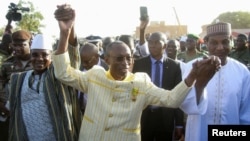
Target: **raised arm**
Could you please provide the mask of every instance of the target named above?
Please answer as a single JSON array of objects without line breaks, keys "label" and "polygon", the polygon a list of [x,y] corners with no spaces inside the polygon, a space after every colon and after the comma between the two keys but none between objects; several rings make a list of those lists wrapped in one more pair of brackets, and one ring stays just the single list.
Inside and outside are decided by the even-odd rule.
[{"label": "raised arm", "polygon": [[[76,44],[75,31],[74,32],[75,14],[75,10],[70,7],[70,5],[66,4],[62,4],[64,5],[59,5],[58,4],[57,9],[54,14],[56,19],[58,20],[58,22],[60,30],[60,34],[59,39],[58,46],[55,52],[56,55],[61,54],[62,54],[68,50],[68,40],[72,45]],[[67,11],[66,13],[65,15],[65,10]]]},{"label": "raised arm", "polygon": [[141,20],[140,23],[140,30],[139,41],[139,45],[143,45],[146,41],[145,40],[145,32],[147,25],[148,27],[149,22],[149,18],[145,19],[147,20]]}]

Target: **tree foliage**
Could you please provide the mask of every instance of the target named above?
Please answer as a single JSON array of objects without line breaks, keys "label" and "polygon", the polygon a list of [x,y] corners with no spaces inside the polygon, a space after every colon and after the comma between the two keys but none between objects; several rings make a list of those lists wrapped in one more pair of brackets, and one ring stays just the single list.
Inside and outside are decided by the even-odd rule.
[{"label": "tree foliage", "polygon": [[[12,25],[15,24],[13,32],[20,29],[27,30],[34,34],[41,33],[41,28],[45,27],[45,25],[41,24],[41,22],[44,18],[40,11],[36,11],[36,10],[32,2],[28,1],[26,1],[20,0],[17,5],[17,7],[21,8],[22,7],[28,7],[30,9],[29,12],[17,10],[19,11],[17,12],[22,14],[22,18],[21,21],[12,21]],[[0,35],[3,35],[5,27],[1,27],[3,28],[0,28]],[[6,19],[6,25],[7,23],[8,19],[7,21]]]},{"label": "tree foliage", "polygon": [[212,23],[215,23],[218,19],[221,22],[226,22],[231,23],[231,24],[232,29],[245,29],[250,28],[250,12],[246,12],[238,11],[236,12],[228,12],[220,14],[217,18],[214,19]]},{"label": "tree foliage", "polygon": [[28,7],[26,6],[22,6],[25,5],[29,5],[27,6],[31,9],[30,10],[29,12],[23,12],[22,15],[22,20],[18,22],[16,22],[17,29],[24,29],[29,31],[33,33],[41,33],[41,28],[45,26],[41,24],[41,22],[44,18],[42,14],[41,13],[41,12],[35,10],[34,6],[32,2],[28,1],[27,2],[25,1],[20,0],[18,4],[19,7]]}]

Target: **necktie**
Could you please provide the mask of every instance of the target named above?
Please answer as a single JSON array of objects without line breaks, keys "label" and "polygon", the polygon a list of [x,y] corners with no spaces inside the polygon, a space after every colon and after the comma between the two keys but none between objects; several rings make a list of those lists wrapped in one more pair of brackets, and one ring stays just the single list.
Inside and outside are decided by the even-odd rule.
[{"label": "necktie", "polygon": [[155,73],[154,84],[159,87],[161,86],[160,83],[160,67],[161,63],[160,65],[161,62],[160,61],[156,61],[155,64]]},{"label": "necktie", "polygon": [[[155,69],[154,80],[154,84],[159,87],[161,86],[160,83],[160,67],[161,63],[160,65],[161,61],[156,61],[155,64]],[[154,112],[159,109],[159,106],[150,105],[150,108],[151,112]]]}]

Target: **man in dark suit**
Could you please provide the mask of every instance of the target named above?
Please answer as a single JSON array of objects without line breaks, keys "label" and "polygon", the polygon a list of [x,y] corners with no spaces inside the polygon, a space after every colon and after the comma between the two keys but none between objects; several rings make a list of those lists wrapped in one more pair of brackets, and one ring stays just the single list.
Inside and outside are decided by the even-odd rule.
[{"label": "man in dark suit", "polygon": [[[170,90],[176,86],[182,79],[180,64],[176,61],[169,58],[164,54],[167,43],[167,39],[166,35],[160,32],[156,32],[151,34],[149,38],[148,44],[150,55],[141,59],[135,60],[133,68],[133,72],[146,72],[150,76],[152,81],[159,87]],[[174,130],[179,134],[175,134],[175,139],[179,139],[182,135],[181,133],[183,125],[183,112],[179,109],[168,108],[158,107],[153,105],[146,107],[143,112],[141,119],[141,133],[142,141],[172,141]],[[154,82],[158,80],[160,82]]]},{"label": "man in dark suit", "polygon": [[[90,69],[95,65],[97,65],[101,66],[106,70],[108,70],[109,67],[108,66],[106,63],[100,56],[98,47],[95,44],[91,43],[85,43],[82,47],[81,45],[80,51],[81,63],[80,70],[82,71],[86,71]],[[87,99],[87,95],[79,91],[78,92],[79,102],[82,113],[83,116],[84,114],[84,113],[86,105]]]}]

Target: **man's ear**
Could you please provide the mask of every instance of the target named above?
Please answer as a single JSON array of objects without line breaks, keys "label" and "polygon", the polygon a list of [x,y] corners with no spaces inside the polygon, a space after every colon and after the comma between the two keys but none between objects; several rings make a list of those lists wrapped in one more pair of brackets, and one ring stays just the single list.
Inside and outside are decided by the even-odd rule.
[{"label": "man's ear", "polygon": [[107,56],[105,56],[104,59],[107,64],[110,65],[109,57]]}]

